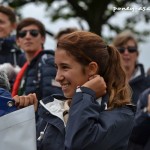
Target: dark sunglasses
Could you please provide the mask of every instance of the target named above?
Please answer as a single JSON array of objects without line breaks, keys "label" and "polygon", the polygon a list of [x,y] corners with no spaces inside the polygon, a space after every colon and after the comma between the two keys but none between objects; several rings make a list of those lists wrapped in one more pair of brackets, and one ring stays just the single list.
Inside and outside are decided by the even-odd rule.
[{"label": "dark sunglasses", "polygon": [[29,32],[29,34],[33,37],[37,37],[39,34],[39,30],[23,30],[18,32],[18,37],[23,38],[26,36],[27,32]]},{"label": "dark sunglasses", "polygon": [[124,53],[126,49],[127,49],[129,53],[132,53],[137,52],[137,47],[133,47],[129,46],[129,47],[124,48],[126,47],[119,47],[117,48],[120,53]]}]

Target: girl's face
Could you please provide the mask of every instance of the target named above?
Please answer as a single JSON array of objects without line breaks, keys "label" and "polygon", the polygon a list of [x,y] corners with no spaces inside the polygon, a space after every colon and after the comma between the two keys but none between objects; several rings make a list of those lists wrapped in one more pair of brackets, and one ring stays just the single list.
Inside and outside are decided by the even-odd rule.
[{"label": "girl's face", "polygon": [[[77,87],[82,85],[87,81],[88,81],[89,76],[88,73],[88,67],[84,67],[83,69],[83,66],[75,60],[74,56],[68,54],[65,50],[61,49],[57,49],[55,52],[55,64],[57,69],[56,80],[57,81],[59,82],[62,88],[62,90],[64,94],[64,96],[68,98],[72,98],[73,95]],[[84,69],[85,71],[82,70]]]}]

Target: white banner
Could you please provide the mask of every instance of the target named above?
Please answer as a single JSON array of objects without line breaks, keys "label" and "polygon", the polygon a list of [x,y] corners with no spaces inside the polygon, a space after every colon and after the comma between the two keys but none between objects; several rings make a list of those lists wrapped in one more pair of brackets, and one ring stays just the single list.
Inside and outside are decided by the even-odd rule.
[{"label": "white banner", "polygon": [[36,132],[35,117],[34,106],[32,105],[18,110],[8,114],[1,117],[0,118],[0,150],[36,150]]}]

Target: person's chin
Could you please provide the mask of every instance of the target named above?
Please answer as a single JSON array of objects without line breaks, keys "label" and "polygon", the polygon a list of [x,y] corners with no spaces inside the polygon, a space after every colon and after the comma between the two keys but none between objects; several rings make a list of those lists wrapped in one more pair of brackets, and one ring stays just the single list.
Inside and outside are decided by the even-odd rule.
[{"label": "person's chin", "polygon": [[72,96],[73,95],[67,92],[63,92],[65,97],[67,98],[71,98]]},{"label": "person's chin", "polygon": [[131,67],[131,64],[126,64],[123,66],[127,69]]}]

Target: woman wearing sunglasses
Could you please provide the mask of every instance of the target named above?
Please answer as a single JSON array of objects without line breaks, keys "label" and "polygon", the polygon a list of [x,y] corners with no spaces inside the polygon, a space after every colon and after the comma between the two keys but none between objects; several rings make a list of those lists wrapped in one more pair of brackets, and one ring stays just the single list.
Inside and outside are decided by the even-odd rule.
[{"label": "woman wearing sunglasses", "polygon": [[[38,150],[105,150],[125,150],[127,147],[129,138],[131,133],[134,116],[134,106],[131,105],[131,96],[130,89],[126,80],[126,76],[121,64],[119,52],[113,47],[106,44],[102,39],[102,38],[95,34],[90,32],[78,31],[67,35],[59,39],[55,53],[55,65],[57,69],[56,79],[60,84],[65,97],[54,95],[40,101],[40,106],[38,110],[39,118],[37,124],[37,136]],[[37,101],[34,94],[30,94],[29,96],[22,96],[24,97],[15,96],[14,98],[19,107],[23,107],[34,103],[37,109]]]},{"label": "woman wearing sunglasses", "polygon": [[150,87],[150,77],[146,77],[146,74],[144,70],[144,66],[142,64],[138,63],[138,58],[139,54],[138,45],[137,41],[132,32],[131,32],[127,30],[119,34],[115,37],[113,41],[113,45],[117,48],[121,55],[121,57],[123,61],[123,65],[125,69],[128,81],[131,87],[133,92],[132,97],[132,102],[136,105],[140,94],[146,89],[149,87]]},{"label": "woman wearing sunglasses", "polygon": [[[27,61],[19,73],[14,84],[12,92],[12,96],[16,95],[22,95],[32,93],[36,93],[37,97],[40,101],[40,99],[48,96],[50,95],[48,94],[61,93],[61,90],[59,86],[58,88],[58,84],[55,84],[54,79],[56,74],[56,70],[54,64],[54,52],[50,50],[44,50],[45,34],[46,34],[44,25],[38,20],[33,18],[26,18],[21,21],[18,25],[16,30],[17,32],[16,36],[16,40],[18,45],[25,53],[25,54]],[[46,65],[48,60],[50,65]]]}]

